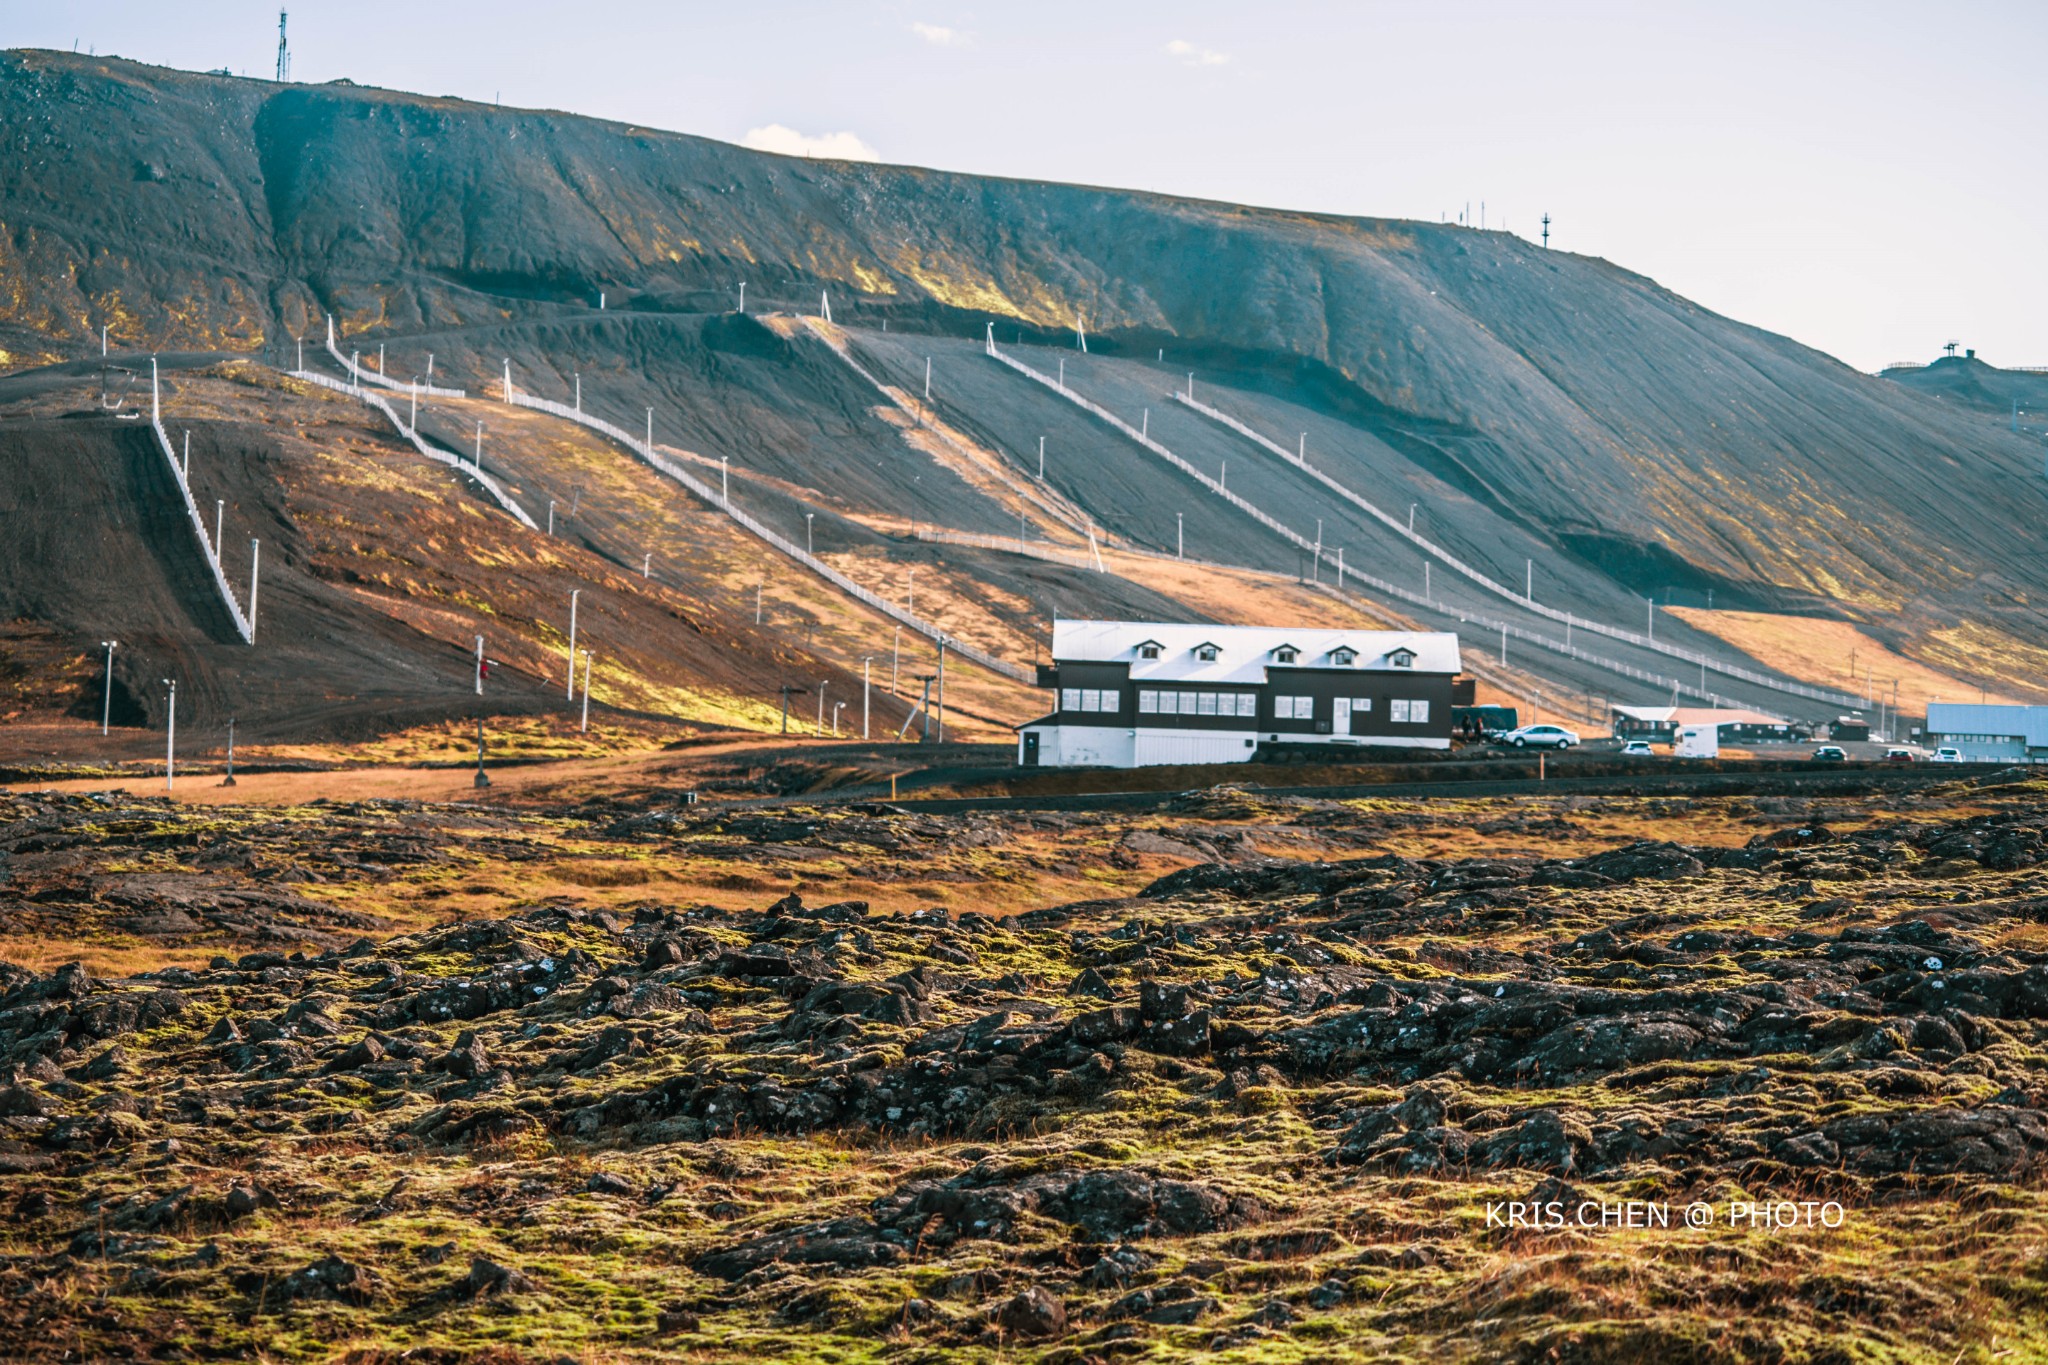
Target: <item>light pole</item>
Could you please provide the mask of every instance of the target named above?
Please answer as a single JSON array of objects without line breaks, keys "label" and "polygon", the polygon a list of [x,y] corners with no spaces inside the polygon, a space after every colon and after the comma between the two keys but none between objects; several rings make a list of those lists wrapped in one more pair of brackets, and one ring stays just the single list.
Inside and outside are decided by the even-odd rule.
[{"label": "light pole", "polygon": [[863,726],[862,737],[864,741],[870,738],[870,667],[873,656],[865,656],[863,660]]},{"label": "light pole", "polygon": [[814,553],[813,540],[813,527],[814,513],[806,512],[806,548],[807,554]]},{"label": "light pole", "polygon": [[175,680],[163,679],[163,684],[167,687],[169,696],[166,759],[166,789],[171,791],[173,784],[174,755],[175,747],[175,705],[177,684]]},{"label": "light pole", "polygon": [[476,425],[475,442],[473,461],[473,467],[480,475],[481,465],[481,444],[483,433],[483,423],[479,420]]},{"label": "light pole", "polygon": [[816,730],[822,736],[823,730],[824,702],[824,694],[829,682],[829,680],[821,680],[818,693]]},{"label": "light pole", "polygon": [[739,285],[739,298],[738,311],[744,315],[745,310],[745,302],[746,282],[742,281]]},{"label": "light pole", "polygon": [[836,700],[833,705],[832,722],[832,733],[836,739],[840,734],[840,713],[847,703]]},{"label": "light pole", "polygon": [[260,539],[252,537],[250,541],[251,551],[251,571],[248,618],[249,632],[249,644],[254,645],[256,636],[260,558]]},{"label": "light pole", "polygon": [[1648,638],[1654,639],[1654,597],[1646,597],[1647,623]]},{"label": "light pole", "polygon": [[574,405],[576,412],[580,413],[581,409],[580,400],[580,372],[575,374],[574,378],[575,386],[575,400]]},{"label": "light pole", "polygon": [[113,653],[119,642],[110,640],[101,643],[106,652],[106,674],[103,698],[103,718],[102,733],[104,737],[109,733],[111,706],[112,665]]},{"label": "light pole", "polygon": [[217,567],[221,562],[223,529],[224,517],[224,499],[216,499],[216,531],[213,540],[213,556]]},{"label": "light pole", "polygon": [[568,641],[568,675],[567,698],[573,702],[575,697],[575,666],[578,600],[580,596],[580,590],[571,590],[570,615]]},{"label": "light pole", "polygon": [[1176,512],[1176,539],[1177,547],[1176,558],[1184,558],[1184,514]]},{"label": "light pole", "polygon": [[234,740],[235,720],[231,716],[227,726],[228,734],[226,768],[226,772],[221,786],[232,787],[238,785],[234,776]]},{"label": "light pole", "polygon": [[1414,532],[1414,525],[1415,515],[1418,504],[1414,502],[1411,502],[1408,514],[1408,533],[1412,536]]},{"label": "light pole", "polygon": [[416,433],[417,427],[417,412],[419,392],[419,376],[412,376],[410,397],[411,403],[411,416],[409,425]]},{"label": "light pole", "polygon": [[893,696],[900,695],[899,689],[900,642],[901,628],[900,624],[895,627],[892,648],[891,692]]},{"label": "light pole", "polygon": [[729,485],[729,457],[721,455],[721,500],[730,506]]},{"label": "light pole", "polygon": [[1312,582],[1319,583],[1319,577],[1320,561],[1322,553],[1322,520],[1317,518],[1315,544],[1312,565]]},{"label": "light pole", "polygon": [[550,499],[548,503],[547,523],[546,534],[552,538],[554,532],[556,500]]},{"label": "light pole", "polygon": [[474,687],[476,695],[481,696],[483,691],[483,683],[485,675],[485,660],[484,653],[485,637],[477,634],[475,641]]},{"label": "light pole", "polygon": [[580,733],[587,734],[589,713],[592,652],[585,648],[582,652],[584,664],[584,681]]},{"label": "light pole", "polygon": [[1045,475],[1045,437],[1041,434],[1039,441],[1038,480],[1043,482]]},{"label": "light pole", "polygon": [[643,556],[643,580],[649,578],[651,566],[651,551]]}]

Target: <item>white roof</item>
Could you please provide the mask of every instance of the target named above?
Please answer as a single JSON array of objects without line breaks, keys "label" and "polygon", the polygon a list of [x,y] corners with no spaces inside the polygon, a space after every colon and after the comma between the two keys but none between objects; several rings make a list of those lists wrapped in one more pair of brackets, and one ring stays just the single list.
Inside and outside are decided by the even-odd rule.
[{"label": "white roof", "polygon": [[[1404,672],[1455,674],[1462,670],[1457,635],[1446,632],[1348,630],[1300,627],[1230,626],[1152,622],[1061,620],[1055,622],[1051,654],[1055,662],[1096,662],[1129,663],[1133,680],[1253,685],[1266,681],[1268,667],[1327,669],[1344,667],[1363,672],[1396,671],[1392,656],[1403,649],[1415,656]],[[1298,652],[1295,665],[1279,665],[1273,651],[1291,644]],[[1140,659],[1137,648],[1150,640],[1162,646],[1159,659]],[[1199,660],[1194,651],[1204,643],[1219,647],[1215,661]],[[1331,655],[1342,648],[1356,652],[1351,665],[1339,665]]]}]

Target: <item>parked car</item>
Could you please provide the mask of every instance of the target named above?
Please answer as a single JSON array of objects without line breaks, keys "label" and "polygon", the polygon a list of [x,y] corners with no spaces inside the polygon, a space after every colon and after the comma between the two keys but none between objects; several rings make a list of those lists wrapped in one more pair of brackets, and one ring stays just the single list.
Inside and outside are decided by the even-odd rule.
[{"label": "parked car", "polygon": [[1886,749],[1883,762],[1892,763],[1910,763],[1918,761],[1918,757],[1911,749],[1896,747]]},{"label": "parked car", "polygon": [[1959,749],[1954,747],[1941,747],[1936,749],[1929,761],[1947,763],[1960,763],[1964,761]]},{"label": "parked car", "polygon": [[1811,756],[1812,761],[1824,763],[1838,763],[1845,762],[1847,758],[1846,752],[1838,746],[1832,745],[1822,745],[1815,749]]},{"label": "parked car", "polygon": [[1625,743],[1619,751],[1620,755],[1634,757],[1654,757],[1654,751],[1648,742],[1643,740],[1632,740]]},{"label": "parked car", "polygon": [[1525,726],[1507,732],[1500,737],[1500,741],[1517,748],[1530,747],[1548,747],[1563,750],[1578,745],[1581,739],[1576,733],[1555,725],[1536,724]]}]

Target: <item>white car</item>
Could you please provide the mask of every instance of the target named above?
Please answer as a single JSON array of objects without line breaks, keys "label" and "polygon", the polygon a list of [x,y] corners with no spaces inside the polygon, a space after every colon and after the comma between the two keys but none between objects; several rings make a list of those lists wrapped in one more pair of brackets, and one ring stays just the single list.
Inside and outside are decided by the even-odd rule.
[{"label": "white car", "polygon": [[1954,747],[1941,747],[1936,749],[1930,761],[1941,763],[1960,763],[1964,761],[1959,749]]},{"label": "white car", "polygon": [[1526,726],[1507,732],[1500,737],[1500,742],[1519,748],[1530,747],[1547,747],[1562,750],[1572,748],[1580,743],[1579,734],[1555,725],[1536,724]]},{"label": "white car", "polygon": [[1621,756],[1640,757],[1655,757],[1654,752],[1650,744],[1643,740],[1633,740],[1625,742],[1618,752]]}]

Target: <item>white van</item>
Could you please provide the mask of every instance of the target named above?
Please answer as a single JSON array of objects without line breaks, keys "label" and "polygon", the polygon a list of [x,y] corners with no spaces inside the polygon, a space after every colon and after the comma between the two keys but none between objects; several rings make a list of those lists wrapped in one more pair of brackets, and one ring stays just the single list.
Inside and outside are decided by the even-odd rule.
[{"label": "white van", "polygon": [[1718,726],[1710,724],[1680,726],[1676,731],[1673,746],[1673,756],[1679,758],[1718,758]]}]

